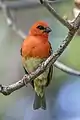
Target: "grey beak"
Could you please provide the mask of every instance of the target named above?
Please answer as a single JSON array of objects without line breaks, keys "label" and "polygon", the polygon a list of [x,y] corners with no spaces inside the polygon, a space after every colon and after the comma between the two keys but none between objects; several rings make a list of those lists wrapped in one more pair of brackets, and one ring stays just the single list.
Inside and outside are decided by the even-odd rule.
[{"label": "grey beak", "polygon": [[50,27],[46,27],[44,32],[47,32],[48,33],[52,31]]}]

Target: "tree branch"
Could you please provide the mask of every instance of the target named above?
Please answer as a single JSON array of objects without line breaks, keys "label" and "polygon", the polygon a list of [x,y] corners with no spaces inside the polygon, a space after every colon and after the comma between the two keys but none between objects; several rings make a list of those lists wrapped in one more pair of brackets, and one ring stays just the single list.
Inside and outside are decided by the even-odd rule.
[{"label": "tree branch", "polygon": [[8,86],[2,85],[0,83],[0,93],[2,93],[4,95],[8,95],[15,91],[19,89],[25,85],[24,82],[24,76],[22,79],[17,82],[13,84]]},{"label": "tree branch", "polygon": [[[5,95],[9,95],[10,94],[14,91],[19,89],[24,86],[25,86],[24,80],[25,81],[26,79],[26,84],[27,84],[33,80],[37,77],[42,73],[46,70],[44,69],[47,69],[51,64],[55,64],[54,63],[59,57],[63,52],[68,45],[72,39],[74,35],[79,28],[80,24],[80,14],[79,14],[73,23],[73,25],[70,25],[70,28],[67,36],[63,41],[62,43],[54,53],[45,61],[41,64],[39,66],[37,69],[28,75],[24,75],[24,77],[19,81],[13,84],[8,86],[0,85],[0,92]],[[60,18],[59,20],[57,16],[56,18],[62,23],[62,21],[60,21]],[[59,67],[61,69],[59,64],[57,62],[57,64]],[[63,70],[65,71],[64,68]]]},{"label": "tree branch", "polygon": [[48,0],[40,0],[41,4],[43,4],[54,17],[56,18],[65,26],[70,30],[72,27],[71,23],[70,25],[69,22],[66,20],[65,20],[58,15],[60,14],[57,14],[55,10],[50,4],[49,2],[48,4]]},{"label": "tree branch", "polygon": [[44,69],[47,69],[50,65],[54,63],[62,53],[68,45],[72,39],[74,35],[79,28],[80,24],[80,13],[77,18],[75,20],[72,29],[71,27],[71,31],[70,29],[67,36],[65,39],[55,52],[45,61],[41,64],[39,66],[37,69],[28,75],[25,75],[21,80],[14,84],[7,86],[0,85],[0,92],[4,94],[4,95],[8,95],[14,91],[18,89],[19,89],[25,85],[24,82],[24,80],[26,80],[26,84],[27,84],[33,80],[37,77],[42,73],[46,70]]}]

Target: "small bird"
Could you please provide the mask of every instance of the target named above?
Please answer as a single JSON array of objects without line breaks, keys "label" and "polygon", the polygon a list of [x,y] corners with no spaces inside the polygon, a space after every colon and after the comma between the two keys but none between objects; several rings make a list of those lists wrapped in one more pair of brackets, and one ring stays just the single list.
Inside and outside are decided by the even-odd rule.
[{"label": "small bird", "polygon": [[[50,56],[52,52],[52,48],[51,45],[48,40],[49,34],[51,31],[51,30],[47,23],[43,21],[39,21],[37,22],[30,28],[28,36],[26,37],[22,44],[20,51],[22,59],[23,68],[24,68],[26,74],[28,74],[37,69],[38,66]],[[35,98],[33,106],[34,111],[35,110],[41,108],[45,110],[46,110],[46,104],[45,93],[45,89],[49,84],[52,77],[53,70],[53,66],[52,65],[47,69],[40,75],[32,81],[31,81],[30,85],[31,84],[35,92]]]}]

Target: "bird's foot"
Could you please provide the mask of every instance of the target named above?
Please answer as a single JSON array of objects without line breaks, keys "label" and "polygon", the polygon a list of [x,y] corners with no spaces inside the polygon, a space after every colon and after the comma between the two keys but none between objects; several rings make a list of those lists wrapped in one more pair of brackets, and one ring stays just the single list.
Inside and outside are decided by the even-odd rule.
[{"label": "bird's foot", "polygon": [[[26,79],[23,79],[23,81],[26,87],[27,87],[27,84]],[[24,77],[26,78],[26,74]]]},{"label": "bird's foot", "polygon": [[26,79],[25,81],[24,79],[24,83],[27,88],[27,86]]}]

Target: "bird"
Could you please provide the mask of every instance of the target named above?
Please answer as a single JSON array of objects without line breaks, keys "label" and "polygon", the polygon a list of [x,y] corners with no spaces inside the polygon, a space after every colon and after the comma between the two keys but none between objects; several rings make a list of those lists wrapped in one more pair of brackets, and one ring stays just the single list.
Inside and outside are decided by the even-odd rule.
[{"label": "bird", "polygon": [[[22,60],[22,64],[26,74],[28,74],[32,72],[37,69],[40,64],[44,61],[51,55],[53,51],[51,45],[49,41],[49,33],[52,31],[47,22],[43,21],[38,21],[34,23],[31,27],[28,34],[24,40],[23,40],[20,51],[21,56]],[[53,65],[49,65],[51,66],[47,69],[40,75],[36,78],[30,82],[30,83],[32,87],[35,92],[35,97],[33,105],[33,109],[35,110],[40,108],[44,110],[46,110],[46,103],[45,92],[45,88],[49,85],[52,78],[53,70]]]}]

